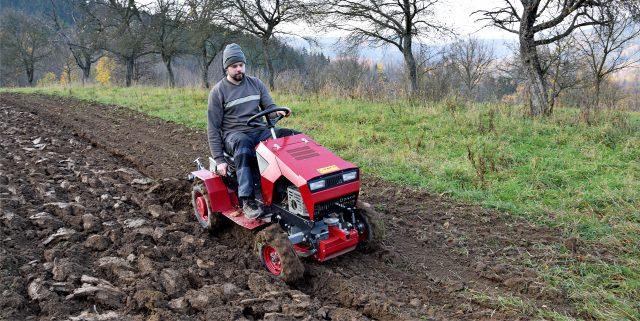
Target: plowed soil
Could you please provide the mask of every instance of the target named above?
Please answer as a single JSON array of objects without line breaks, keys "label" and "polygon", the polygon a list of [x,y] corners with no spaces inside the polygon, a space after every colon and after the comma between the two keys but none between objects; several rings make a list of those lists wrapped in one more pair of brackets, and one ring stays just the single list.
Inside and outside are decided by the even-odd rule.
[{"label": "plowed soil", "polygon": [[193,159],[209,155],[205,133],[119,107],[46,96],[0,94],[0,292],[0,320],[427,320],[527,320],[535,317],[536,309],[553,310],[561,314],[576,315],[564,293],[543,281],[533,267],[545,264],[548,247],[565,242],[558,231],[538,228],[502,213],[460,203],[438,195],[399,186],[365,174],[361,199],[372,204],[385,217],[383,247],[372,253],[353,252],[322,264],[305,260],[305,281],[290,286],[272,278],[261,266],[252,248],[254,235],[234,226],[213,235],[202,231],[193,217],[186,174],[194,168]]}]

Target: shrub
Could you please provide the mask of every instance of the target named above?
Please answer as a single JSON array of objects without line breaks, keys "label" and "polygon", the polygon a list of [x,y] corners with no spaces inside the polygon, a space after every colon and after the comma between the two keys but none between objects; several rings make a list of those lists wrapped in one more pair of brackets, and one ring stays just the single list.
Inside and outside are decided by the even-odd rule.
[{"label": "shrub", "polygon": [[37,85],[41,87],[48,86],[56,82],[56,77],[55,73],[51,72],[48,72],[44,74],[40,80],[39,78]]}]

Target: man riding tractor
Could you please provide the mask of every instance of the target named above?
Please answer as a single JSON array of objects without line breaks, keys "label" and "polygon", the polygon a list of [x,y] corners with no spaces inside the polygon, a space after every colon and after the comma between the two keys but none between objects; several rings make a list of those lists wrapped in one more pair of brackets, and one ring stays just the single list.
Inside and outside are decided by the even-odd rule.
[{"label": "man riding tractor", "polygon": [[[259,78],[245,75],[246,58],[239,45],[234,43],[226,46],[223,53],[223,66],[226,76],[213,86],[208,99],[208,139],[211,153],[216,163],[216,172],[222,176],[226,176],[229,170],[230,162],[235,169],[238,186],[238,196],[242,203],[242,211],[247,219],[255,219],[263,214],[263,210],[256,200],[256,190],[254,186],[254,172],[257,167],[257,162],[255,152],[255,145],[273,135],[265,123],[257,119],[251,124],[247,123],[251,117],[264,110],[272,109],[277,107],[273,101],[267,88]],[[278,137],[290,136],[299,133],[293,130],[284,128],[274,128]],[[286,111],[275,111],[270,117],[289,116]]]},{"label": "man riding tractor", "polygon": [[302,278],[305,270],[300,258],[310,258],[323,262],[357,249],[366,251],[375,250],[382,234],[380,227],[381,217],[371,205],[358,201],[361,184],[359,167],[341,158],[308,136],[289,129],[275,128],[277,122],[290,113],[290,109],[276,106],[264,84],[258,78],[245,76],[245,57],[238,45],[232,44],[226,47],[223,54],[223,66],[227,75],[212,88],[208,103],[208,138],[213,158],[207,170],[197,158],[196,169],[186,177],[193,183],[191,197],[195,216],[202,227],[209,231],[217,231],[227,219],[246,229],[255,231],[254,246],[262,265],[273,275],[288,283],[293,283]]}]

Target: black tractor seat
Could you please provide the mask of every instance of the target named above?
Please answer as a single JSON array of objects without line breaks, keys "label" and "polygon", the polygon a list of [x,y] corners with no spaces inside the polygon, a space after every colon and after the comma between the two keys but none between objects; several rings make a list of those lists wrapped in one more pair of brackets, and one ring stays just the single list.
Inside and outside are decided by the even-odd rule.
[{"label": "black tractor seat", "polygon": [[223,155],[228,166],[228,171],[230,176],[235,176],[235,161],[233,156],[229,154],[225,151],[223,151]]}]

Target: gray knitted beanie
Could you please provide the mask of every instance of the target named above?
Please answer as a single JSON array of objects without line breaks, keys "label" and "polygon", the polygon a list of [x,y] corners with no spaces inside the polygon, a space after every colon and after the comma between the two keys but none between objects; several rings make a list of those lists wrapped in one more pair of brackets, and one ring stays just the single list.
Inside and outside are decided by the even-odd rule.
[{"label": "gray knitted beanie", "polygon": [[226,46],[223,52],[223,68],[225,69],[232,64],[239,62],[243,62],[246,63],[246,59],[244,54],[240,46],[234,43],[233,43]]}]

